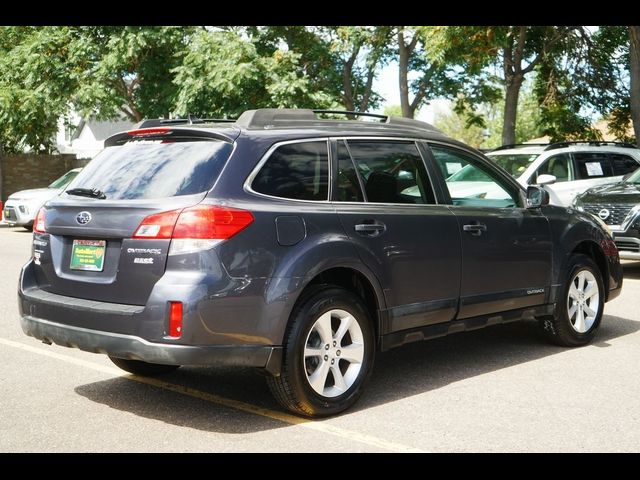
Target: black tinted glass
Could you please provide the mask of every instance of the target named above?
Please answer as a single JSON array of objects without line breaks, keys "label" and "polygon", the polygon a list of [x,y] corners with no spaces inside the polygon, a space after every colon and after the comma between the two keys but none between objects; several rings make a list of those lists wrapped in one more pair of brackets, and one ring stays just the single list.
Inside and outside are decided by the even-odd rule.
[{"label": "black tinted glass", "polygon": [[121,146],[108,147],[95,157],[78,175],[67,188],[85,188],[102,190],[108,199],[132,199],[163,198],[207,192],[213,185],[232,149],[230,144],[219,141],[196,141],[164,143],[160,141],[128,142]]},{"label": "black tinted glass", "polygon": [[435,203],[435,198],[421,157],[414,143],[385,141],[358,141],[348,141],[350,151],[365,186],[366,197],[368,202],[388,203],[405,203],[420,204]]},{"label": "black tinted glass", "polygon": [[604,153],[574,153],[574,157],[576,161],[578,176],[579,179],[584,179],[613,176],[608,156]]},{"label": "black tinted glass", "polygon": [[252,189],[259,193],[278,197],[302,200],[328,200],[328,157],[326,141],[288,144],[278,147],[270,156],[252,183]]},{"label": "black tinted glass", "polygon": [[622,175],[626,175],[626,174],[636,170],[640,166],[637,161],[633,158],[629,156],[620,154],[609,154],[611,161],[614,176]]},{"label": "black tinted glass", "polygon": [[354,165],[343,141],[338,141],[337,152],[338,165],[337,186],[337,201],[347,201],[360,202],[364,200]]}]

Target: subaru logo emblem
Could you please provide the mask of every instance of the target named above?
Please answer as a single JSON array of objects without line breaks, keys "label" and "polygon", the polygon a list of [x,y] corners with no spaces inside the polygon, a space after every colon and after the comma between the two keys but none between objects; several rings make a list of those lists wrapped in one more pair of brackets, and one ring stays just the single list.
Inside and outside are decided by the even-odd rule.
[{"label": "subaru logo emblem", "polygon": [[598,212],[599,219],[606,220],[610,215],[610,211],[607,209],[603,209]]},{"label": "subaru logo emblem", "polygon": [[92,216],[90,213],[86,211],[82,211],[76,216],[76,222],[82,225],[88,224],[92,220]]}]

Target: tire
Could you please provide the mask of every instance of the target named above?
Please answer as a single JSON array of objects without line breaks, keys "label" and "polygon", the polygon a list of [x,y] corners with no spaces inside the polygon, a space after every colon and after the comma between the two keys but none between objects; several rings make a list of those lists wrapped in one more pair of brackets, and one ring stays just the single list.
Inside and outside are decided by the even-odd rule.
[{"label": "tire", "polygon": [[33,231],[33,224],[29,224],[31,225],[24,225],[23,228],[28,231],[31,232]]},{"label": "tire", "polygon": [[133,374],[141,376],[153,377],[167,374],[174,371],[180,367],[179,365],[169,365],[148,363],[142,361],[125,359],[109,356],[110,360],[121,369]]},{"label": "tire", "polygon": [[268,377],[267,382],[274,396],[283,407],[297,414],[309,417],[323,417],[337,414],[349,408],[358,400],[371,373],[375,354],[375,337],[371,318],[361,299],[350,291],[334,286],[323,286],[310,292],[301,300],[292,313],[290,325],[286,333],[281,375],[277,377]]},{"label": "tire", "polygon": [[589,256],[578,254],[571,257],[568,266],[564,284],[553,317],[541,319],[540,323],[548,339],[561,346],[572,347],[582,346],[591,342],[602,320],[605,298],[604,286],[601,273],[598,267]]}]

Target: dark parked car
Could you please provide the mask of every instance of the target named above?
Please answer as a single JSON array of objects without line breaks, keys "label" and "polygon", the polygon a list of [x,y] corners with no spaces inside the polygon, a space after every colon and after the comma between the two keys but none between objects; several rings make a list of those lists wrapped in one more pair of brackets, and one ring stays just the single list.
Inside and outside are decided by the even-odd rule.
[{"label": "dark parked car", "polygon": [[[548,205],[548,194],[537,185],[524,190],[511,176],[479,153],[422,122],[384,117],[380,122],[320,119],[313,110],[249,110],[233,123],[181,124],[159,120],[145,122],[137,129],[109,137],[105,148],[60,195],[43,206],[34,225],[33,256],[21,273],[19,290],[22,330],[43,341],[109,355],[115,364],[134,374],[153,375],[175,370],[179,365],[222,364],[263,368],[273,393],[283,406],[305,416],[327,416],[344,410],[357,401],[372,370],[375,352],[411,342],[521,319],[539,319],[547,335],[560,345],[577,346],[591,341],[601,321],[605,302],[618,296],[623,281],[617,250],[606,229],[591,215]],[[449,164],[482,172],[493,194],[464,196],[454,182],[445,182]]]},{"label": "dark parked car", "polygon": [[640,260],[640,168],[620,182],[592,188],[576,198],[574,205],[578,210],[588,212],[598,217],[608,225],[614,236],[615,242],[619,251],[620,258],[631,260]]}]

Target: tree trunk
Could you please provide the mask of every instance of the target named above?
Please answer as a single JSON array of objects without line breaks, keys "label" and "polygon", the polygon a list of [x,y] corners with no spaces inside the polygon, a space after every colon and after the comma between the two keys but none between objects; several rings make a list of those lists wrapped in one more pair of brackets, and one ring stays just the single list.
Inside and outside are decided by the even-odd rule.
[{"label": "tree trunk", "polygon": [[413,118],[413,112],[409,100],[408,72],[409,58],[410,52],[408,47],[405,43],[404,35],[401,29],[398,33],[399,65],[399,84],[401,108],[403,117],[409,118]]},{"label": "tree trunk", "polygon": [[502,144],[506,145],[516,144],[516,126],[517,110],[519,94],[523,80],[523,75],[514,75],[506,79],[506,89],[504,113],[504,121],[502,135]]},{"label": "tree trunk", "polygon": [[629,26],[630,48],[630,105],[631,115],[636,143],[640,147],[640,26]]}]

